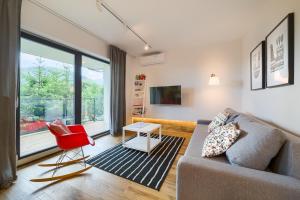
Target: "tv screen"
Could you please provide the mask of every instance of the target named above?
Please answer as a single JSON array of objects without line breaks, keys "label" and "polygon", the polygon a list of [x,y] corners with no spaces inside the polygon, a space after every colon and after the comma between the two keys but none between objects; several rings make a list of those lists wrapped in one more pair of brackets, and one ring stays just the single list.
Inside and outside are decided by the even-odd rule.
[{"label": "tv screen", "polygon": [[150,90],[150,104],[166,104],[181,105],[181,86],[166,86],[164,87],[151,87]]}]

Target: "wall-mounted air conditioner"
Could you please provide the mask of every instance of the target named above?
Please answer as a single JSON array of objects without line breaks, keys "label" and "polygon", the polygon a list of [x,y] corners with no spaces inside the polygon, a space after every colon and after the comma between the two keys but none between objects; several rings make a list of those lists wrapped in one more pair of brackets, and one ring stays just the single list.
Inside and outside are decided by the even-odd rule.
[{"label": "wall-mounted air conditioner", "polygon": [[142,56],[139,58],[140,62],[141,65],[143,66],[147,66],[152,65],[161,64],[165,62],[165,54],[163,53],[154,53],[154,54]]}]

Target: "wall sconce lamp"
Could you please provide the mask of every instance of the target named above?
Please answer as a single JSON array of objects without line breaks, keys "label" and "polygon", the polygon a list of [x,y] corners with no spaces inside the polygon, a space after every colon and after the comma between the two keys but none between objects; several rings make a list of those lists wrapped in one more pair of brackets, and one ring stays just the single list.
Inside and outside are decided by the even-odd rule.
[{"label": "wall sconce lamp", "polygon": [[209,83],[207,83],[211,86],[216,86],[220,84],[219,76],[218,78],[215,74],[211,74],[209,81]]}]

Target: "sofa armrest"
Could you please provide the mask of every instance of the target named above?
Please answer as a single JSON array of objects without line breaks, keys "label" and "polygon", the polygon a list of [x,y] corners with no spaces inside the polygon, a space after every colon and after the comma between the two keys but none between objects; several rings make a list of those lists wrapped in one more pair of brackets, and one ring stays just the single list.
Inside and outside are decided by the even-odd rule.
[{"label": "sofa armrest", "polygon": [[201,199],[218,200],[222,199],[239,200],[241,199],[246,200],[285,200],[300,199],[300,180],[290,177],[262,171],[241,167],[231,165],[207,159],[197,158],[184,156],[180,158],[177,168],[177,181],[176,185],[177,189],[177,200],[197,200]]},{"label": "sofa armrest", "polygon": [[197,120],[197,124],[205,125],[209,125],[210,124],[212,120]]}]

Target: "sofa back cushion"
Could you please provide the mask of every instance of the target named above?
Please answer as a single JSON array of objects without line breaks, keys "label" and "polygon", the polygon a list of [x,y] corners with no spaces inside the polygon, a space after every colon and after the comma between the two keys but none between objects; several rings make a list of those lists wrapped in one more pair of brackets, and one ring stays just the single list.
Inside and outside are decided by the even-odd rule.
[{"label": "sofa back cushion", "polygon": [[228,118],[229,114],[225,112],[220,112],[212,121],[208,126],[208,131],[209,133],[213,131],[216,128],[222,126],[226,123],[226,121]]},{"label": "sofa back cushion", "polygon": [[228,114],[228,117],[225,123],[226,124],[230,124],[228,123],[234,122],[234,121],[241,113],[238,112],[230,108],[227,108],[223,111]]},{"label": "sofa back cushion", "polygon": [[300,143],[299,141],[295,141],[287,140],[286,142],[281,149],[278,154],[271,162],[269,168],[272,172],[280,174],[289,176],[300,179]]},{"label": "sofa back cushion", "polygon": [[237,123],[238,127],[242,132],[241,136],[236,142],[236,143],[227,150],[226,155],[230,163],[242,166],[259,170],[265,170],[268,166],[270,162],[277,154],[284,143],[285,139],[284,134],[279,130],[270,126],[267,126],[257,121],[252,119],[246,115],[241,114],[233,121]]},{"label": "sofa back cushion", "polygon": [[[285,136],[286,140],[284,144],[281,148],[277,155],[273,158],[268,168],[271,171],[278,174],[285,175],[300,179],[300,137],[293,134],[285,130],[280,129]],[[275,128],[279,129],[276,125],[268,123],[250,115],[247,116],[251,118],[251,119],[268,126]]]},{"label": "sofa back cushion", "polygon": [[[269,126],[275,129],[280,129],[280,130],[285,136],[286,140],[279,152],[272,160],[269,166],[268,165],[268,169],[275,173],[282,174],[280,175],[285,175],[300,179],[300,137],[293,134],[285,130],[283,130],[279,128],[275,125],[259,119],[256,117],[252,115],[247,114],[246,116],[251,119],[251,120],[262,124],[266,126]],[[230,114],[230,116],[238,116],[242,113],[240,113],[230,108],[226,108],[225,111],[226,112]]]}]

